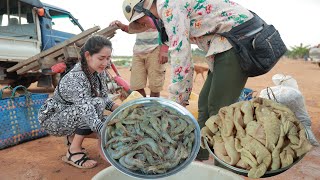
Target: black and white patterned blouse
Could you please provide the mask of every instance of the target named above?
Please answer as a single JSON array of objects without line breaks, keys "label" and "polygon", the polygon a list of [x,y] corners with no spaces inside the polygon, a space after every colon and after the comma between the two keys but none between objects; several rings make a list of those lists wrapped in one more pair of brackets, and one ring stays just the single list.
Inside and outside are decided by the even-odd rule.
[{"label": "black and white patterned blouse", "polygon": [[103,125],[103,121],[107,117],[103,115],[103,109],[110,110],[114,104],[108,97],[107,93],[107,89],[105,81],[106,77],[101,74],[96,73],[92,74],[94,80],[93,85],[96,85],[100,87],[95,87],[100,95],[100,97],[95,97],[91,91],[91,87],[88,79],[82,69],[80,63],[77,63],[73,69],[64,76],[60,81],[54,92],[54,95],[46,101],[39,111],[38,118],[41,125],[49,134],[57,136],[64,136],[73,134],[76,128],[85,123],[89,126],[91,130],[99,133]]}]

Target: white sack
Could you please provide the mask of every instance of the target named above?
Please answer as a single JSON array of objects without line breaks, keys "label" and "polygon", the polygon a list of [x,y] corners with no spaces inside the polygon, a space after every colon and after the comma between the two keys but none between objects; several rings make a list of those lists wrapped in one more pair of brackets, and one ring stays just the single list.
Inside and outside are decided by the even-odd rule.
[{"label": "white sack", "polygon": [[274,100],[280,103],[285,105],[292,110],[295,114],[297,118],[305,127],[309,137],[310,143],[316,146],[320,146],[314,135],[311,129],[311,120],[309,115],[306,109],[305,102],[304,98],[301,92],[299,91],[297,81],[293,78],[291,76],[287,76],[282,74],[277,74],[272,77],[273,82],[277,86],[271,87],[269,88],[271,89],[263,89],[260,93],[260,97]]}]

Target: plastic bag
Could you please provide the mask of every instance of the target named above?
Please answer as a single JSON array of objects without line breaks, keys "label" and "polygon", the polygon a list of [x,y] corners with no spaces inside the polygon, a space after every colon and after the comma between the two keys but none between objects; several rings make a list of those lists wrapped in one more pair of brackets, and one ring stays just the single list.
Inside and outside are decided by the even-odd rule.
[{"label": "plastic bag", "polygon": [[51,69],[54,73],[63,73],[66,69],[67,67],[65,63],[63,62],[59,63],[58,63],[52,66]]},{"label": "plastic bag", "polygon": [[299,90],[299,88],[297,82],[292,76],[280,74],[275,74],[272,78],[273,83],[278,86],[279,85],[285,86],[293,88],[297,90]]},{"label": "plastic bag", "polygon": [[129,101],[134,100],[139,98],[143,98],[143,96],[137,91],[132,91],[130,94],[122,103],[123,104]]},{"label": "plastic bag", "polygon": [[241,93],[238,99],[238,101],[247,101],[252,99],[253,97],[253,93],[257,91],[253,91],[253,90],[248,88],[244,88]]},{"label": "plastic bag", "polygon": [[299,90],[297,82],[293,77],[284,75],[282,74],[277,74],[272,77],[272,80],[276,86],[265,89],[263,89],[260,93],[259,97],[270,99],[274,100],[289,107],[295,114],[297,118],[305,127],[309,137],[310,142],[315,146],[319,146],[319,144],[314,135],[311,129],[311,120],[309,115],[306,109],[305,102],[304,98],[302,94]]}]

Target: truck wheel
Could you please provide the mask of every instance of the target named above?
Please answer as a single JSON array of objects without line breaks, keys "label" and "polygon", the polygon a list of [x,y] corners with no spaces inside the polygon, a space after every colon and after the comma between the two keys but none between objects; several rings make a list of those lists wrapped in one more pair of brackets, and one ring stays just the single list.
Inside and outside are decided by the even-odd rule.
[{"label": "truck wheel", "polygon": [[32,82],[33,84],[33,81],[27,78],[22,78],[18,80],[9,84],[10,86],[14,88],[15,87],[21,85],[26,87],[27,89],[31,84]]}]

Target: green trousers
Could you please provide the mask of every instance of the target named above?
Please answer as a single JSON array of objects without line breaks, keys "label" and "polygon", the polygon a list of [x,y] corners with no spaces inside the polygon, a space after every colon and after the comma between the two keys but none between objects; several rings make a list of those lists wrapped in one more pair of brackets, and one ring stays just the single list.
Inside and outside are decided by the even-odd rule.
[{"label": "green trousers", "polygon": [[[236,102],[240,96],[241,92],[245,85],[248,78],[242,71],[239,62],[241,61],[241,57],[236,54],[233,48],[229,50],[215,55],[214,65],[213,72],[208,72],[207,78],[199,95],[198,108],[198,121],[200,128],[204,127],[207,120],[210,117],[217,114],[220,108],[230,105]],[[196,159],[199,160],[207,160],[209,156],[209,152],[205,149],[200,148],[199,152]]]}]

